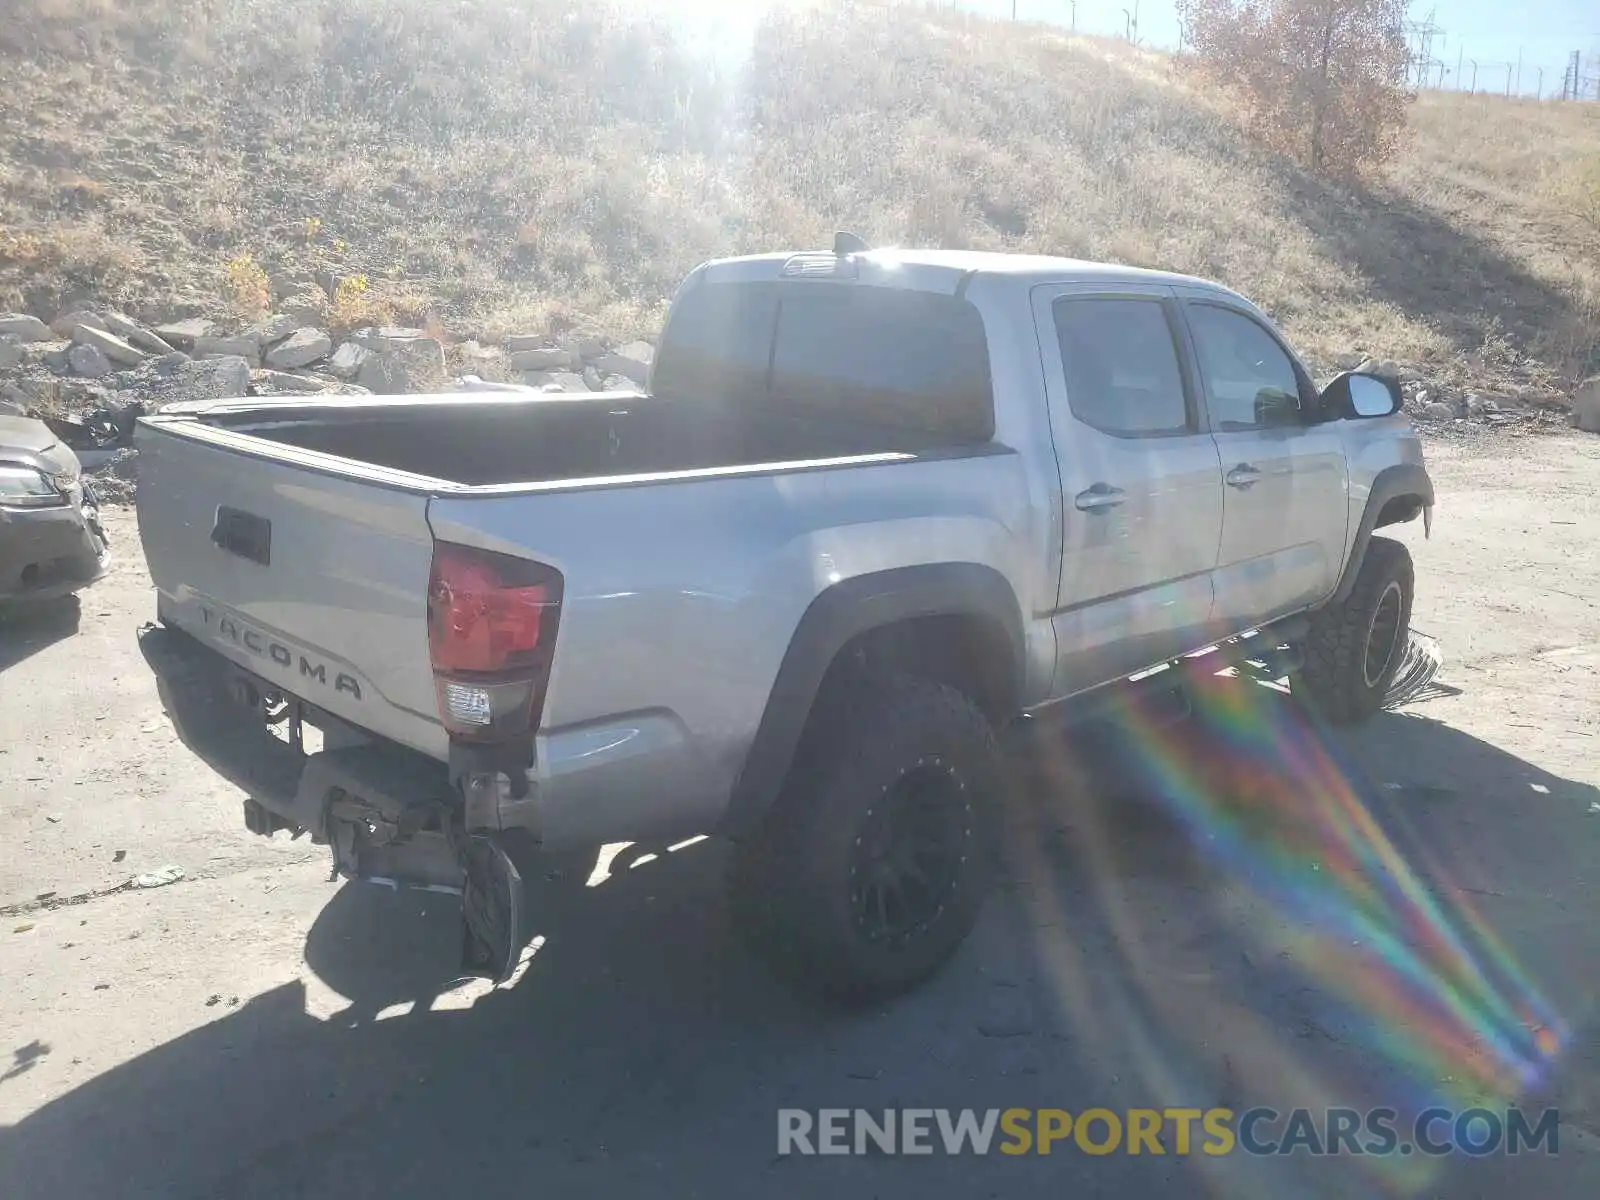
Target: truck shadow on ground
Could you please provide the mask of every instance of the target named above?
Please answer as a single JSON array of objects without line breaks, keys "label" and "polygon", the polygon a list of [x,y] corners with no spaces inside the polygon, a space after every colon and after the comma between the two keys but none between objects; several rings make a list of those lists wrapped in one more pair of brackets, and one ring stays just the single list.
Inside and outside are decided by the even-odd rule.
[{"label": "truck shadow on ground", "polygon": [[81,607],[78,597],[72,596],[51,602],[8,606],[0,601],[0,674],[54,644],[75,635],[80,627]]},{"label": "truck shadow on ground", "polygon": [[1493,1089],[1530,1063],[1514,1091],[1530,1101],[1560,1093],[1565,1122],[1596,1080],[1587,1011],[1600,981],[1600,932],[1586,916],[1597,821],[1584,815],[1595,793],[1437,721],[1386,714],[1349,739],[1308,727],[1269,690],[1220,690],[1183,726],[1145,728],[1138,713],[1034,754],[1008,828],[1008,881],[955,963],[922,990],[882,1009],[839,1014],[794,998],[730,941],[720,887],[723,848],[711,841],[620,867],[596,886],[565,890],[543,908],[544,939],[519,982],[457,1012],[443,1008],[457,929],[451,904],[355,884],[338,892],[309,931],[307,967],[351,1004],[330,1020],[307,1015],[304,984],[278,986],[191,1033],[103,1074],[0,1133],[0,1171],[9,1197],[468,1195],[808,1195],[828,1189],[887,1197],[1029,1195],[1062,1185],[1132,1195],[1205,1187],[1226,1195],[1495,1194],[1534,1184],[1554,1195],[1595,1195],[1595,1172],[1583,1156],[1431,1160],[1089,1155],[1063,1144],[1049,1157],[779,1157],[775,1117],[779,1108],[1275,1106],[1388,1103],[1404,1110],[1433,1099],[1445,1075]]}]

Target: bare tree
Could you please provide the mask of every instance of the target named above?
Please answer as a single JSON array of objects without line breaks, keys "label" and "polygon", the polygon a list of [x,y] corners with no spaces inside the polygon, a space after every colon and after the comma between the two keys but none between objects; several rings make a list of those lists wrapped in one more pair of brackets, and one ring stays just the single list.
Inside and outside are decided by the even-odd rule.
[{"label": "bare tree", "polygon": [[1201,69],[1239,91],[1258,136],[1321,174],[1358,175],[1376,168],[1394,153],[1405,128],[1406,107],[1412,97],[1407,80],[1408,52],[1403,22],[1408,0],[1178,0],[1179,13]]}]

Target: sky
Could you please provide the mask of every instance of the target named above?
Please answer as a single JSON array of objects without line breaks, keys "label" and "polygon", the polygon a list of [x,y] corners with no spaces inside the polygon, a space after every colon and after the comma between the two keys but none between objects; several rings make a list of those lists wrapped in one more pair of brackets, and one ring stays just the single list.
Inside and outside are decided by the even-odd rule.
[{"label": "sky", "polygon": [[[1546,96],[1559,89],[1566,60],[1572,50],[1600,56],[1600,1],[1585,0],[1412,0],[1409,17],[1418,22],[1433,14],[1433,21],[1444,31],[1433,39],[1432,57],[1445,63],[1444,87],[1467,89],[1472,83],[1472,59],[1478,60],[1477,89],[1505,91],[1509,63],[1512,89],[1518,91],[1517,60],[1521,54],[1520,92],[1532,96],[1539,81],[1539,68],[1544,68],[1543,91]],[[1136,0],[1077,0],[1075,7],[1078,32],[1109,36],[1124,35]],[[1175,48],[1179,36],[1173,0],[1138,0],[1139,41],[1165,48]],[[1072,0],[1014,0],[1018,18],[1070,25],[1074,7]],[[961,8],[1002,16],[1010,15],[1013,0],[959,0]],[[1458,58],[1462,66],[1461,77],[1455,76]],[[1430,82],[1438,84],[1437,69]]]},{"label": "sky", "polygon": [[[1547,97],[1559,91],[1568,56],[1574,50],[1600,58],[1600,0],[1411,0],[1410,17],[1419,22],[1430,16],[1442,32],[1435,34],[1430,55],[1445,65],[1442,87],[1466,89],[1473,85],[1472,60],[1477,59],[1476,86],[1479,91],[1505,92],[1507,86],[1531,97],[1539,87]],[[1139,42],[1170,50],[1177,46],[1179,29],[1172,0],[1014,0],[1017,18],[1071,27],[1075,17],[1077,31],[1102,36],[1125,36],[1137,4]],[[763,12],[786,0],[635,0],[644,7],[667,13],[693,42],[734,61],[742,58]],[[953,0],[961,9],[1001,17],[1012,15],[1013,0]],[[1428,79],[1431,86],[1441,86],[1437,68]]]}]

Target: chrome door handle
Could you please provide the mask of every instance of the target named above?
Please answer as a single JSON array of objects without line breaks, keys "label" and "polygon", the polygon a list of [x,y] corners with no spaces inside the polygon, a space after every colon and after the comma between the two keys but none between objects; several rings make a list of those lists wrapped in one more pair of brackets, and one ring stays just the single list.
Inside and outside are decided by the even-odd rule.
[{"label": "chrome door handle", "polygon": [[1240,464],[1226,474],[1225,481],[1229,486],[1244,490],[1249,488],[1262,479],[1262,473],[1250,464]]},{"label": "chrome door handle", "polygon": [[1126,497],[1122,489],[1115,488],[1103,483],[1097,483],[1088,489],[1077,494],[1074,499],[1075,506],[1079,511],[1090,512],[1101,511],[1122,504]]}]

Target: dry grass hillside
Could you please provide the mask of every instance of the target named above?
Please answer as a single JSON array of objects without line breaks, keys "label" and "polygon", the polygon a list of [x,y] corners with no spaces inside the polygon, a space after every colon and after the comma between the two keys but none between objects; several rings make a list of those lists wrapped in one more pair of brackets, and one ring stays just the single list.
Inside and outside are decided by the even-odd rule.
[{"label": "dry grass hillside", "polygon": [[1409,144],[1383,180],[1360,191],[1317,181],[1248,141],[1223,99],[1195,86],[1169,57],[1038,27],[863,2],[772,10],[742,62],[698,59],[665,21],[583,0],[4,0],[0,64],[0,305],[47,315],[87,300],[112,300],[143,316],[187,315],[252,304],[256,270],[357,277],[339,298],[348,324],[383,315],[442,324],[459,334],[586,330],[618,337],[651,332],[677,277],[707,256],[823,243],[840,226],[882,243],[1015,248],[1119,260],[1216,276],[1258,298],[1318,360],[1352,349],[1547,392],[1594,368],[1600,316],[1600,229],[1582,219],[1577,174],[1600,146],[1600,107],[1427,94],[1414,106]]}]

